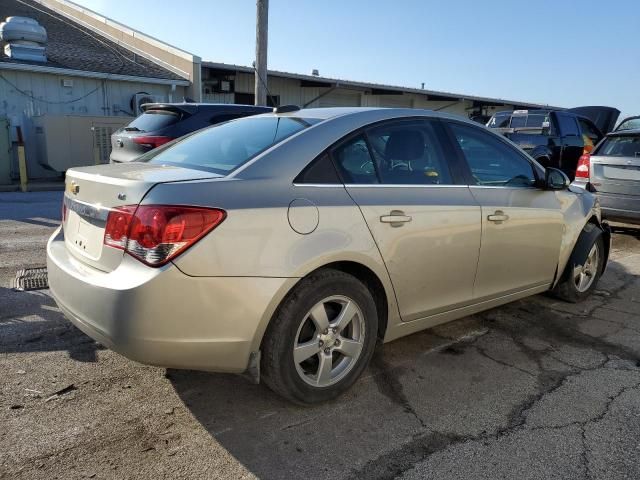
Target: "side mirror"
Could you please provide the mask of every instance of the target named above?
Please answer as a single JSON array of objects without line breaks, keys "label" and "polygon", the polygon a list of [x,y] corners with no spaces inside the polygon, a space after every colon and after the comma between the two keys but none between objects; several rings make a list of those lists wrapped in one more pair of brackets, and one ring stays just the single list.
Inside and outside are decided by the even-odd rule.
[{"label": "side mirror", "polygon": [[548,167],[545,171],[545,188],[549,190],[564,190],[568,188],[571,182],[568,176],[561,170],[552,167]]},{"label": "side mirror", "polygon": [[549,121],[544,121],[542,124],[542,129],[541,134],[545,136],[549,136],[551,128],[550,123]]}]

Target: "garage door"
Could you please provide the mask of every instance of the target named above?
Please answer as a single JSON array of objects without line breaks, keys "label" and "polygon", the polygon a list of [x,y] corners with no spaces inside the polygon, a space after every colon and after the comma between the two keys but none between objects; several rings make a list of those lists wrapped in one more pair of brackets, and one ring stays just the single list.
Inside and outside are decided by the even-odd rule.
[{"label": "garage door", "polygon": [[361,102],[360,93],[342,92],[333,92],[324,96],[319,99],[319,107],[338,107],[361,106]]},{"label": "garage door", "polygon": [[406,108],[412,108],[412,98],[401,95],[384,95],[380,96],[379,103],[381,107]]}]

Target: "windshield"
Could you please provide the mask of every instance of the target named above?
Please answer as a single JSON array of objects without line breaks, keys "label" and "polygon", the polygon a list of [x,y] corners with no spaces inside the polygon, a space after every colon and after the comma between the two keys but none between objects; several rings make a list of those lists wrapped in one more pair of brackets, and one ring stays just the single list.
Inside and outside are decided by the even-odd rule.
[{"label": "windshield", "polygon": [[152,132],[176,123],[180,120],[180,115],[174,112],[163,110],[149,110],[138,117],[123,129],[127,131]]},{"label": "windshield", "polygon": [[596,155],[603,156],[639,157],[640,157],[640,136],[626,135],[628,136],[611,136],[606,138],[600,146]]},{"label": "windshield", "polygon": [[637,118],[632,118],[626,119],[621,123],[620,123],[616,129],[616,131],[627,130],[636,129],[640,129],[640,117],[635,117]]},{"label": "windshield", "polygon": [[220,124],[195,133],[178,142],[160,150],[153,150],[139,158],[138,161],[144,162],[182,166],[188,168],[202,169],[221,174],[227,174],[255,156],[288,137],[318,122],[318,119],[306,119],[290,117],[271,117],[252,117],[235,120]]}]

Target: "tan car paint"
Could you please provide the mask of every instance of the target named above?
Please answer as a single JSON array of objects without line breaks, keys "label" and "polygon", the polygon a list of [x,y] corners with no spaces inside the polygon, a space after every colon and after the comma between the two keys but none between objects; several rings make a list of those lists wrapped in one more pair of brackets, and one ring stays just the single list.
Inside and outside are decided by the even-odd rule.
[{"label": "tan car paint", "polygon": [[[481,237],[480,218],[480,209],[466,186],[449,186],[427,185],[422,186],[390,185],[347,185],[347,191],[358,205],[384,259],[398,300],[402,320],[410,321],[449,309],[457,305],[469,303],[473,297],[473,280],[475,276]],[[404,216],[404,222],[388,223],[393,213]]]},{"label": "tan car paint", "polygon": [[[277,308],[301,277],[330,263],[350,261],[367,267],[382,281],[388,306],[388,326],[383,340],[389,341],[425,328],[549,289],[557,272],[562,272],[583,227],[592,215],[599,215],[592,195],[561,191],[509,192],[502,190],[471,193],[467,186],[410,188],[397,199],[387,198],[388,187],[371,190],[341,186],[294,185],[293,179],[322,149],[364,123],[405,116],[435,116],[432,111],[375,109],[335,118],[311,127],[315,135],[296,135],[279,147],[265,152],[226,178],[184,181],[187,177],[203,178],[186,169],[158,166],[125,165],[130,171],[118,165],[69,170],[67,181],[81,184],[76,198],[99,208],[134,203],[179,203],[224,208],[229,215],[223,224],[170,264],[153,270],[119,251],[106,246],[97,261],[64,243],[76,240],[78,222],[70,215],[63,237],[58,230],[48,243],[48,264],[52,293],[67,315],[84,331],[132,359],[167,366],[239,372],[247,368],[251,352],[258,352],[263,335]],[[289,225],[288,208],[292,199],[305,199],[317,207],[318,225],[310,234],[299,234]],[[487,226],[481,219],[499,207],[508,213],[511,224]],[[399,228],[378,220],[393,210],[400,210],[413,219]],[[534,247],[530,255],[521,247],[506,252],[501,246],[501,232]],[[500,276],[491,274],[491,268],[501,267],[501,259],[508,259],[512,270],[521,264],[523,272],[502,269]],[[486,258],[482,261],[482,229],[487,233]],[[488,286],[473,285],[476,269]],[[309,114],[331,116],[329,109]],[[408,278],[399,278],[401,271],[410,271]],[[180,315],[168,316],[179,305]],[[395,296],[402,300],[402,317]],[[118,193],[126,193],[126,200],[117,199]],[[91,241],[102,236],[97,230]]]},{"label": "tan car paint", "polygon": [[[553,280],[558,263],[563,232],[564,216],[559,202],[554,191],[547,191],[536,188],[482,187],[471,186],[470,190],[482,209],[482,244],[474,289],[474,300],[480,301],[542,285],[549,286]],[[506,216],[506,220],[490,220],[490,218],[501,218]]]}]

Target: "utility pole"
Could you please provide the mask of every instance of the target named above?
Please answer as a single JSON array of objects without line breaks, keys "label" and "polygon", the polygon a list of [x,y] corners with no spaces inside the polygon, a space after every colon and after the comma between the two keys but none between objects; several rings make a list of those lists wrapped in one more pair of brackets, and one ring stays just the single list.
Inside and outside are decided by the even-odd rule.
[{"label": "utility pole", "polygon": [[267,89],[266,85],[267,79],[267,54],[268,32],[268,0],[256,0],[257,9],[256,14],[256,50],[255,73],[255,105],[267,106]]}]

